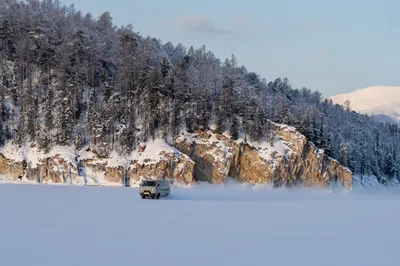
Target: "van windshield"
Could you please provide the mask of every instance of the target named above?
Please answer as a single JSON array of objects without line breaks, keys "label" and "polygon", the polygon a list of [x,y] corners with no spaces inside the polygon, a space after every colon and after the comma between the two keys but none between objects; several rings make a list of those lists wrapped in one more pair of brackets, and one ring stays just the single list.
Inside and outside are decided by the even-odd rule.
[{"label": "van windshield", "polygon": [[154,181],[143,181],[142,184],[142,186],[156,186],[156,182]]}]

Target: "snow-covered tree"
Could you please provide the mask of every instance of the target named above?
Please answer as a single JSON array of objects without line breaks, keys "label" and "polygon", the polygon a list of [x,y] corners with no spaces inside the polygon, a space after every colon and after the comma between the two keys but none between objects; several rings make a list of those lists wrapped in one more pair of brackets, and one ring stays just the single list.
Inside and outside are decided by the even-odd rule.
[{"label": "snow-covered tree", "polygon": [[125,155],[136,149],[138,140],[147,141],[160,137],[176,136],[183,126],[189,131],[208,130],[211,123],[216,124],[216,131],[222,133],[229,129],[232,139],[236,139],[240,133],[244,133],[245,139],[273,141],[272,122],[283,123],[296,127],[309,140],[355,173],[365,175],[376,174],[380,180],[400,178],[400,131],[397,125],[379,122],[375,118],[352,111],[350,101],[343,106],[335,105],[330,100],[322,99],[320,92],[304,88],[294,89],[287,78],[278,78],[268,81],[253,72],[248,72],[234,55],[221,60],[203,46],[186,48],[183,44],[174,45],[151,37],[143,37],[130,25],[119,27],[113,25],[111,13],[105,12],[96,20],[89,14],[83,14],[73,6],[63,6],[60,1],[0,1],[0,89],[1,109],[0,144],[10,140],[17,145],[26,145],[27,141],[45,151],[49,151],[53,145],[73,145],[78,149],[88,146],[103,157],[113,150]]}]

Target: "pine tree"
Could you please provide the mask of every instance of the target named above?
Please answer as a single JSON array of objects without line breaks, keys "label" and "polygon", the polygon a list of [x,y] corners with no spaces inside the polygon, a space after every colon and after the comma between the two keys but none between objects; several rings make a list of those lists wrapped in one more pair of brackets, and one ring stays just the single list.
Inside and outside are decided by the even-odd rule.
[{"label": "pine tree", "polygon": [[24,106],[21,106],[19,112],[20,110],[20,113],[17,127],[15,136],[13,139],[13,143],[21,147],[24,143],[26,134],[25,133],[25,124],[26,126],[25,119],[25,114],[24,116],[25,111],[23,107]]},{"label": "pine tree", "polygon": [[236,140],[239,138],[239,121],[236,115],[234,115],[232,119],[231,127],[230,129],[230,133],[231,139]]},{"label": "pine tree", "polygon": [[252,140],[259,141],[260,141],[264,134],[264,127],[265,123],[264,119],[264,115],[260,107],[257,107],[256,111],[254,115],[254,118],[251,130],[251,134],[250,135]]},{"label": "pine tree", "polygon": [[327,133],[326,127],[324,124],[324,122],[322,122],[320,132],[320,146],[328,156],[332,156],[332,148],[331,139],[332,139],[329,133],[328,131]]},{"label": "pine tree", "polygon": [[6,139],[6,135],[3,124],[3,121],[0,120],[0,147],[3,146],[4,146]]},{"label": "pine tree", "polygon": [[105,11],[97,20],[89,14],[84,16],[73,7],[65,7],[58,1],[45,1],[39,5],[36,1],[26,1],[17,8],[7,4],[1,6],[0,45],[1,143],[11,139],[14,144],[22,146],[29,142],[47,153],[54,144],[73,146],[79,149],[87,145],[94,151],[103,156],[114,150],[125,154],[136,149],[137,141],[177,135],[183,125],[189,130],[208,130],[209,121],[215,123],[219,134],[229,129],[232,139],[236,139],[239,133],[244,133],[245,139],[274,141],[273,123],[282,123],[294,126],[309,140],[356,174],[377,175],[380,179],[400,177],[399,139],[400,133],[398,125],[380,122],[374,117],[353,112],[349,101],[342,106],[332,104],[332,100],[322,99],[320,92],[304,88],[294,89],[287,78],[277,78],[268,82],[256,74],[239,65],[234,55],[223,62],[203,46],[197,49],[179,44],[175,46],[150,37],[144,37],[133,31],[132,25],[117,27],[113,25],[111,14]]},{"label": "pine tree", "polygon": [[221,134],[224,132],[225,128],[225,124],[224,113],[218,105],[216,108],[216,115],[215,113],[216,121],[215,119],[216,127],[216,133]]},{"label": "pine tree", "polygon": [[50,89],[49,88],[45,106],[44,105],[45,118],[44,116],[45,121],[44,122],[45,133],[46,137],[48,137],[51,142],[52,139],[52,134],[54,127],[54,117],[53,112],[54,110],[52,109],[54,102],[54,93],[52,89]]},{"label": "pine tree", "polygon": [[174,101],[173,101],[171,110],[170,121],[171,134],[172,136],[176,136],[179,133],[181,121],[180,109],[176,100]]},{"label": "pine tree", "polygon": [[385,160],[384,173],[386,175],[390,178],[392,178],[395,176],[396,172],[394,156],[394,153],[389,153],[385,156]]},{"label": "pine tree", "polygon": [[342,142],[341,144],[340,142],[339,153],[339,163],[342,165],[347,166],[348,164],[348,152],[346,143]]}]

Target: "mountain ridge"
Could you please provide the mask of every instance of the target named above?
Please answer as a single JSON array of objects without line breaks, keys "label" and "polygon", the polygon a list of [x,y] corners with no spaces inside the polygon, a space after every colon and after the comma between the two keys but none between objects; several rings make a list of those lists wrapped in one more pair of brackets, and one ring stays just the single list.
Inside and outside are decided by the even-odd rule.
[{"label": "mountain ridge", "polygon": [[346,101],[349,100],[350,102],[350,109],[364,114],[373,115],[377,117],[379,121],[387,122],[391,122],[400,123],[400,97],[398,97],[400,94],[400,86],[381,86],[377,85],[359,89],[349,93],[344,93],[329,97],[335,104],[345,105]]}]

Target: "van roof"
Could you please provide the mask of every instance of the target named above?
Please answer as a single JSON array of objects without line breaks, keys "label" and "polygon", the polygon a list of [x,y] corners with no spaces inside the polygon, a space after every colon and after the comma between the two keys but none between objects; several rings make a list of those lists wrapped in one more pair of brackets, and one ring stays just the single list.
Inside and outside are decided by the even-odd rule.
[{"label": "van roof", "polygon": [[169,180],[161,179],[150,179],[146,180],[142,180],[142,182],[169,182]]}]

